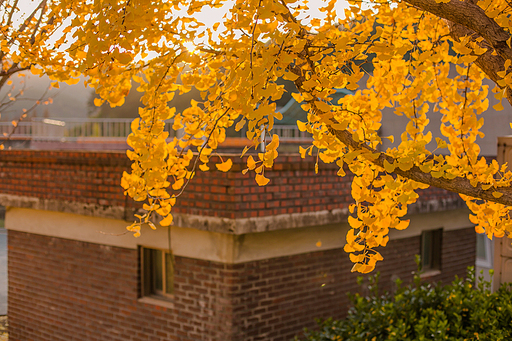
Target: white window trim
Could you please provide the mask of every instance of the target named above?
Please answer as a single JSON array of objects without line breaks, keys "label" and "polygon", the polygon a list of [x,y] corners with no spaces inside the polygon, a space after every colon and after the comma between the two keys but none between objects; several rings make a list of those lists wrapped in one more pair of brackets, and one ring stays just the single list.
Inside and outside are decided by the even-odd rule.
[{"label": "white window trim", "polygon": [[492,247],[493,241],[488,238],[488,237],[484,235],[484,242],[486,257],[485,259],[480,258],[476,257],[476,266],[484,268],[492,268],[493,266],[493,257],[492,253],[493,249]]}]

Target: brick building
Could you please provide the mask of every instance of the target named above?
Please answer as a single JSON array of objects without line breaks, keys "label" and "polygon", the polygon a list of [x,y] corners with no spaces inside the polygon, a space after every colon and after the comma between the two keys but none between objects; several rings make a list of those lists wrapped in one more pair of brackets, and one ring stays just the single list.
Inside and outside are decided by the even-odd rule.
[{"label": "brick building", "polygon": [[[234,168],[228,173],[213,172],[199,173],[181,198],[175,212],[175,225],[170,228],[143,229],[140,239],[124,232],[128,222],[139,207],[124,196],[119,185],[122,172],[130,167],[124,153],[26,151],[4,151],[0,155],[0,204],[7,207],[9,294],[8,308],[10,340],[124,340],[289,340],[305,327],[315,327],[314,318],[342,317],[348,309],[347,292],[359,290],[347,255],[343,251],[347,227],[346,221],[350,200],[350,177],[339,178],[331,165],[321,165],[319,174],[314,174],[314,160],[290,156],[280,157],[273,170],[264,174],[272,179],[269,185],[260,188],[249,175],[241,174],[243,160],[233,156]],[[422,191],[419,202],[410,210],[411,227],[404,231],[391,231],[389,245],[381,251],[385,260],[378,264],[382,288],[391,290],[396,276],[409,282],[416,267],[413,255],[425,254],[428,280],[450,282],[454,275],[464,276],[466,267],[475,264],[475,232],[468,219],[468,212],[455,194],[433,188]]]}]

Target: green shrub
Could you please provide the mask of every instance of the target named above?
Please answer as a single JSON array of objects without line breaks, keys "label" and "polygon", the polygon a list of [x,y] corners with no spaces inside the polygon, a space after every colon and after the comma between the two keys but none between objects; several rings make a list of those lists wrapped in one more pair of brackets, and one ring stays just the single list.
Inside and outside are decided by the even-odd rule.
[{"label": "green shrub", "polygon": [[363,297],[358,294],[350,296],[353,305],[346,319],[338,321],[333,320],[319,321],[319,331],[305,330],[303,340],[316,341],[341,340],[345,341],[418,340],[512,340],[512,294],[510,285],[504,285],[495,293],[490,293],[490,283],[482,281],[475,287],[475,273],[473,268],[468,268],[468,275],[466,279],[456,278],[451,285],[442,286],[421,283],[419,276],[415,276],[413,285],[402,288],[400,280],[397,281],[398,290],[393,294],[378,295],[378,274],[370,282],[371,297]]}]

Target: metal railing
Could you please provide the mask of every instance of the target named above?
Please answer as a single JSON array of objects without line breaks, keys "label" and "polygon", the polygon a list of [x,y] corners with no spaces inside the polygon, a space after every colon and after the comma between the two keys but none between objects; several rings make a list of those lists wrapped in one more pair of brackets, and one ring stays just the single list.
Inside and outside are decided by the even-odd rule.
[{"label": "metal railing", "polygon": [[311,134],[307,132],[301,132],[297,126],[291,125],[274,125],[271,134],[275,134],[279,136],[281,142],[297,142],[304,141],[312,139]]},{"label": "metal railing", "polygon": [[4,139],[8,138],[13,140],[22,139],[26,140],[31,138],[31,122],[20,122],[12,134],[14,127],[11,122],[0,122],[0,139]]},{"label": "metal railing", "polygon": [[[11,122],[0,122],[0,139],[23,140],[64,142],[87,141],[100,141],[104,142],[113,141],[125,141],[131,130],[131,124],[134,119],[96,118],[33,118],[30,120],[20,122],[12,134],[11,133],[14,127]],[[302,132],[298,130],[297,126],[289,125],[274,125],[271,134],[277,134],[282,142],[297,142],[311,139],[311,135],[306,132]],[[165,125],[164,130],[168,132],[170,137],[176,136],[176,132],[172,128],[172,122],[170,119]],[[241,133],[240,138],[244,138],[246,135]]]},{"label": "metal railing", "polygon": [[[14,140],[27,139],[25,140],[44,141],[71,142],[78,141],[125,141],[131,130],[131,123],[134,119],[96,118],[92,119],[72,118],[34,118],[29,121],[20,122],[11,136],[14,126],[9,122],[0,122],[0,138],[6,138],[10,135],[10,139]],[[164,129],[170,133],[170,136],[175,136],[171,121],[165,123]]]}]

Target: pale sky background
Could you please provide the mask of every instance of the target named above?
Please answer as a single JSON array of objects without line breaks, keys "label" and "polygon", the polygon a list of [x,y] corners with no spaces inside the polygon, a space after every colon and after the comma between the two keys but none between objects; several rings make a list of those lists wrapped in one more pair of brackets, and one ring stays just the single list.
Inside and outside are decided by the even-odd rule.
[{"label": "pale sky background", "polygon": [[[87,101],[92,90],[91,88],[85,88],[83,82],[79,82],[77,85],[70,86],[61,82],[60,89],[54,89],[49,92],[48,96],[53,98],[53,104],[46,106],[42,106],[36,109],[35,116],[41,116],[45,114],[51,117],[87,117]],[[25,97],[30,98],[39,98],[49,86],[50,82],[46,76],[40,77],[27,73],[25,89]],[[233,6],[234,1],[227,1],[223,8],[206,8],[196,17],[210,28],[214,23],[222,21],[222,18],[226,13],[229,8]],[[9,121],[19,116],[23,109],[31,105],[31,101],[20,101],[8,109],[1,113],[0,121]],[[302,14],[299,18],[307,22],[312,18],[321,18],[325,15],[317,9],[325,5],[325,1],[317,0],[312,0],[308,3],[310,10]],[[14,26],[21,24],[23,17],[34,10],[40,2],[40,0],[21,0],[19,3],[20,10],[19,14],[15,19]],[[345,0],[340,0],[336,8],[338,15],[343,16],[347,4]],[[7,93],[11,91],[9,88],[4,88],[0,93],[0,99]],[[13,81],[16,88],[19,89],[18,78],[14,76]]]}]

